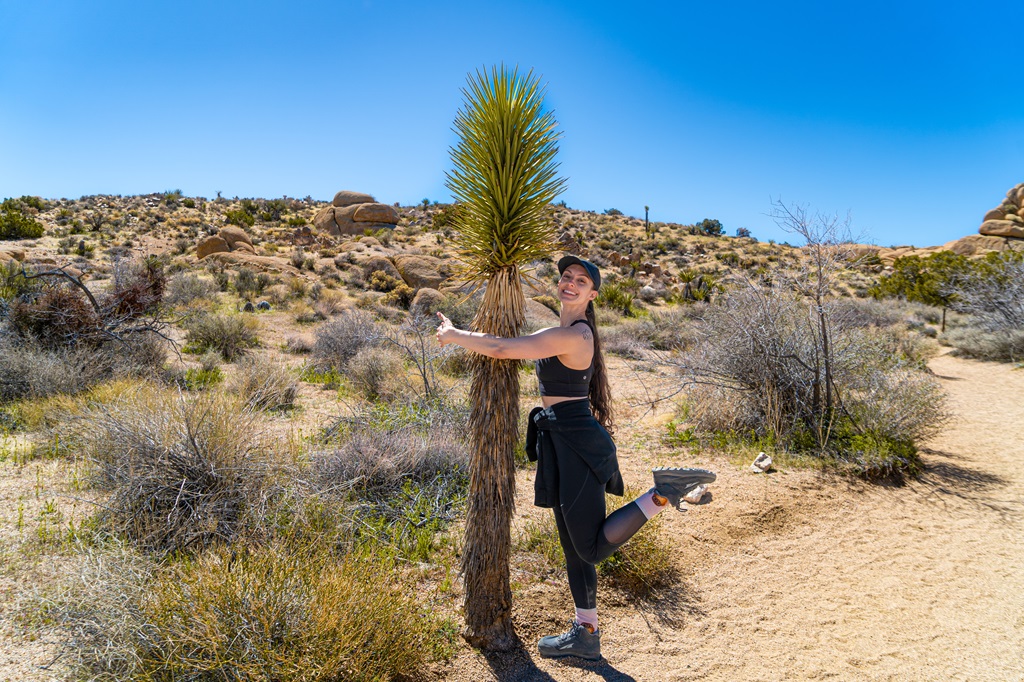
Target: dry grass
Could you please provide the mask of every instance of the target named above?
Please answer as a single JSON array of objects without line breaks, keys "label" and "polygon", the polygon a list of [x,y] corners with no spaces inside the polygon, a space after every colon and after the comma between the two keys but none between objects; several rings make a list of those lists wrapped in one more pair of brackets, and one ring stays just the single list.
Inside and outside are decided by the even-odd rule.
[{"label": "dry grass", "polygon": [[260,515],[267,505],[266,481],[274,467],[267,444],[263,442],[252,411],[221,395],[204,393],[193,399],[161,389],[141,388],[111,402],[90,407],[74,423],[67,425],[70,438],[78,440],[86,457],[95,465],[97,485],[110,492],[101,517],[109,527],[146,550],[168,553],[235,538],[243,528],[245,514]]},{"label": "dry grass", "polygon": [[219,547],[163,566],[128,556],[96,558],[80,577],[78,588],[50,608],[75,635],[77,645],[72,651],[80,677],[96,680],[294,680],[310,681],[420,679],[429,661],[451,653],[453,628],[417,603],[415,586],[395,563],[380,554],[335,554],[321,545],[284,545]]},{"label": "dry grass", "polygon": [[294,407],[298,391],[298,382],[294,373],[283,364],[263,358],[247,358],[241,362],[232,382],[232,389],[248,407],[258,410],[287,410]]}]

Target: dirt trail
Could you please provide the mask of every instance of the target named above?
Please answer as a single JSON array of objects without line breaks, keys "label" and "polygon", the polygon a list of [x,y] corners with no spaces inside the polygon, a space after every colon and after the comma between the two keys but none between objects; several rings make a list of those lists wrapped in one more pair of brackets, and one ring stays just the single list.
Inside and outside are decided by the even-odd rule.
[{"label": "dirt trail", "polygon": [[[604,664],[591,665],[540,660],[534,653],[536,637],[560,626],[569,613],[565,589],[546,585],[524,592],[517,605],[516,625],[525,647],[519,653],[486,659],[468,652],[458,658],[447,680],[769,680],[794,679],[889,680],[1024,680],[1024,400],[1024,373],[1005,365],[969,361],[943,356],[930,363],[949,395],[956,418],[923,452],[928,471],[920,480],[899,488],[846,482],[807,471],[783,471],[760,477],[724,460],[713,463],[719,472],[714,501],[670,518],[669,528],[680,536],[683,585],[657,604],[615,604],[608,594],[601,595]],[[642,454],[625,452],[625,477],[640,484],[646,463]]]}]

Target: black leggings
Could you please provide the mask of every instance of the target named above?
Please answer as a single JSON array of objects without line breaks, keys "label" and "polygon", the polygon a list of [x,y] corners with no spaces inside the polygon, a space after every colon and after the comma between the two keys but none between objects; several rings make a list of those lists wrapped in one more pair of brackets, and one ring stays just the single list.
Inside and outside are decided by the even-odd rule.
[{"label": "black leggings", "polygon": [[561,545],[565,555],[569,586],[576,608],[596,609],[597,585],[596,564],[612,555],[616,550],[638,531],[647,519],[637,504],[632,502],[618,509],[606,518],[605,489],[585,462],[573,452],[557,454],[559,480],[558,485],[560,504],[553,509]]}]

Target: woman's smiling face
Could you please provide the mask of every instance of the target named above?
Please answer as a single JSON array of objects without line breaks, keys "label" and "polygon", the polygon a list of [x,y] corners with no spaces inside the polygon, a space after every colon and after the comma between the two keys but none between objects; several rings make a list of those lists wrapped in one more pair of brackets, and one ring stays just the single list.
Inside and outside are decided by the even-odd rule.
[{"label": "woman's smiling face", "polygon": [[571,264],[564,270],[557,286],[560,300],[566,303],[580,301],[589,302],[595,299],[597,294],[593,287],[593,282],[588,275],[586,270],[583,266],[576,264]]}]

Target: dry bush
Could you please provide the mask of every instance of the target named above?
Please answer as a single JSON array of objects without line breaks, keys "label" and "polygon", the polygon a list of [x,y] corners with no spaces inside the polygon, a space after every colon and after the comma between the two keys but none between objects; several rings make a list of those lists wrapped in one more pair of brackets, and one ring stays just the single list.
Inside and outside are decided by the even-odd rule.
[{"label": "dry bush", "polygon": [[201,353],[211,349],[220,352],[225,360],[232,361],[248,352],[248,350],[259,345],[259,322],[253,317],[236,314],[202,314],[184,323],[186,330],[186,349]]},{"label": "dry bush", "polygon": [[969,326],[951,327],[940,338],[941,344],[955,346],[957,353],[971,357],[986,360],[1015,362],[1024,358],[1024,330],[1008,330],[992,332]]},{"label": "dry bush", "polygon": [[59,394],[75,394],[85,390],[108,375],[107,368],[97,363],[93,352],[87,349],[48,349],[31,342],[8,336],[0,338],[0,403],[26,398],[43,398]]},{"label": "dry bush", "polygon": [[372,343],[379,335],[377,324],[372,314],[362,310],[351,309],[345,311],[336,318],[318,327],[315,332],[315,339],[312,351],[314,365],[321,370],[332,368],[342,371],[351,359],[364,347]]},{"label": "dry bush", "polygon": [[391,400],[399,396],[408,385],[405,374],[405,367],[402,355],[392,347],[366,346],[358,351],[347,363],[345,375],[358,390],[369,400]]},{"label": "dry bush", "polygon": [[[844,328],[834,321],[829,328],[831,383],[826,387],[820,356],[821,348],[817,324],[808,324],[808,304],[787,292],[749,286],[726,297],[717,305],[708,307],[696,331],[701,343],[680,362],[686,380],[700,387],[690,393],[688,418],[699,432],[734,431],[772,439],[781,444],[839,452],[857,437],[870,434],[873,438],[909,444],[933,434],[947,416],[943,394],[936,380],[921,370],[920,352],[889,333],[858,326]],[[831,302],[823,307],[824,319],[831,321]],[[833,395],[834,407],[827,408],[826,389]]]},{"label": "dry bush", "polygon": [[82,444],[83,452],[95,467],[97,484],[111,493],[101,516],[109,526],[139,546],[150,551],[169,552],[204,546],[218,540],[230,540],[240,532],[246,513],[258,513],[266,504],[264,485],[272,468],[266,445],[262,442],[253,413],[219,395],[202,394],[193,400],[165,391],[146,388],[86,411],[75,423],[66,427]]},{"label": "dry bush", "polygon": [[239,363],[238,370],[232,382],[232,389],[248,407],[257,410],[286,410],[293,408],[298,392],[298,382],[294,373],[284,365],[264,358],[248,358]]},{"label": "dry bush", "polygon": [[421,679],[430,660],[451,653],[451,627],[416,602],[417,587],[394,562],[382,554],[356,553],[338,556],[322,544],[276,544],[254,547],[216,547],[195,558],[158,566],[137,560],[94,560],[83,574],[77,590],[52,608],[77,642],[73,650],[78,675],[95,680],[258,680],[305,681]]},{"label": "dry bush", "polygon": [[167,284],[167,289],[164,300],[168,304],[172,306],[185,306],[197,300],[206,301],[214,299],[218,293],[218,288],[215,283],[194,273],[186,272],[179,272],[170,278]]}]

